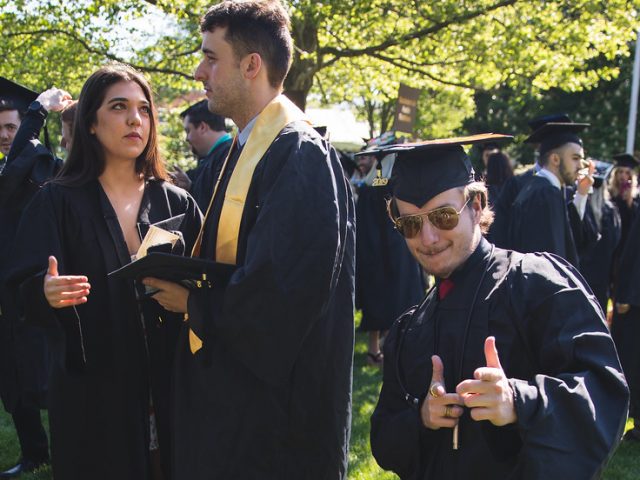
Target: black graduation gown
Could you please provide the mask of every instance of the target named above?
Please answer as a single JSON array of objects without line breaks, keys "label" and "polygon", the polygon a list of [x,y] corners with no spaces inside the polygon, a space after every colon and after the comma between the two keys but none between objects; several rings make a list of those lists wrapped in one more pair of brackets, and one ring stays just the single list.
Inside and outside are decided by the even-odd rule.
[{"label": "black graduation gown", "polygon": [[[152,394],[164,470],[169,473],[170,446],[169,407],[170,374],[182,316],[166,312],[152,299],[137,302],[133,282],[108,278],[107,274],[131,261],[116,215],[98,181],[94,180],[80,187],[66,187],[49,183],[38,193],[26,211],[17,234],[8,286],[14,298],[20,298],[22,304],[12,306],[17,311],[24,312],[27,322],[35,322],[44,329],[55,359],[49,388],[49,415],[51,438],[53,475],[60,479],[117,479],[143,480],[149,478],[148,458],[150,390]],[[141,234],[145,233],[150,224],[184,214],[179,230],[188,249],[193,244],[201,223],[201,216],[194,201],[183,190],[164,182],[149,180],[146,186],[138,217]],[[42,287],[49,254],[58,258],[60,274],[87,275],[92,286],[88,302],[74,308],[52,309],[45,300]]]},{"label": "black graduation gown", "polygon": [[611,291],[613,255],[619,241],[621,232],[620,218],[616,207],[610,202],[606,201],[602,206],[601,226],[599,232],[591,203],[587,203],[585,214],[585,219],[598,234],[597,239],[580,252],[580,270],[590,286],[603,310],[606,314],[608,301]]},{"label": "black graduation gown", "polygon": [[619,271],[621,267],[621,260],[627,241],[628,236],[640,209],[640,197],[635,197],[630,207],[620,197],[614,197],[612,200],[618,210],[621,221],[621,237],[617,248],[614,254],[614,263],[613,280],[614,284],[613,289],[613,298],[617,296],[618,279]]},{"label": "black graduation gown", "polygon": [[[421,480],[428,479],[587,479],[596,477],[620,439],[626,419],[628,392],[612,340],[608,334],[601,311],[578,272],[562,259],[545,253],[526,255],[493,247],[483,239],[480,245],[463,266],[452,275],[454,289],[441,301],[437,301],[437,289],[432,290],[422,304],[403,315],[392,327],[384,347],[385,363],[382,391],[372,418],[371,441],[373,455],[383,468],[394,471],[403,479]],[[452,429],[429,430],[422,425],[418,409],[406,402],[399,378],[409,394],[419,398],[426,397],[432,375],[431,355],[438,354],[443,359],[446,390],[452,393],[460,380],[472,378],[475,369],[486,365],[483,350],[485,337],[495,335],[500,362],[515,393],[517,424],[497,427],[486,421],[479,422],[472,420],[467,409],[461,418],[459,428],[459,451],[452,450]]]},{"label": "black graduation gown", "polygon": [[571,202],[568,206],[562,190],[553,186],[549,180],[540,176],[534,176],[526,184],[516,198],[511,209],[509,224],[509,245],[511,249],[524,253],[537,252],[544,252],[553,253],[565,259],[574,266],[578,267],[578,255],[569,217],[572,214],[577,217],[577,210]]},{"label": "black graduation gown", "polygon": [[[349,186],[335,150],[306,123],[296,122],[284,127],[258,164],[252,178],[239,233],[237,268],[228,285],[214,285],[211,291],[193,291],[189,298],[189,325],[203,340],[203,348],[194,355],[190,351],[186,328],[180,343],[176,378],[174,478],[191,480],[228,479],[342,479],[346,474],[351,412],[351,382],[353,349],[354,239],[354,208]],[[201,257],[213,258],[222,195],[230,179],[226,174],[207,221]],[[239,156],[235,152],[230,160],[232,166]]]},{"label": "black graduation gown", "polygon": [[213,192],[214,186],[232,143],[230,139],[220,144],[201,161],[193,175],[193,183],[190,190],[191,195],[193,196],[202,212],[206,212]]},{"label": "black graduation gown", "polygon": [[493,205],[494,215],[495,213],[494,221],[491,227],[491,241],[497,246],[503,248],[509,248],[509,229],[511,210],[513,204],[519,193],[530,179],[534,177],[536,171],[534,167],[521,174],[514,176],[508,179],[501,188],[500,192]]},{"label": "black graduation gown", "polygon": [[47,381],[50,369],[50,357],[43,331],[20,322],[18,318],[7,313],[9,300],[1,278],[5,276],[11,249],[21,216],[26,206],[45,182],[56,175],[63,163],[57,158],[37,140],[45,118],[31,110],[24,118],[14,140],[5,166],[0,177],[0,302],[2,310],[0,317],[0,396],[7,411],[12,412],[19,403],[24,406],[42,408],[46,406]]},{"label": "black graduation gown", "polygon": [[358,200],[356,204],[356,217],[358,221],[358,228],[356,234],[356,307],[362,309],[362,321],[359,328],[364,331],[387,331],[398,316],[409,307],[416,304],[423,297],[425,288],[420,267],[409,251],[402,236],[396,231],[386,212],[385,196],[389,191],[383,187],[362,186],[358,191]]},{"label": "black graduation gown", "polygon": [[619,314],[615,309],[612,324],[612,335],[617,345],[621,361],[631,392],[631,399],[630,416],[634,417],[637,424],[640,417],[640,350],[637,345],[640,336],[640,216],[637,215],[629,231],[625,248],[621,257],[618,279],[618,286],[616,302],[630,305],[630,310],[624,314]]}]

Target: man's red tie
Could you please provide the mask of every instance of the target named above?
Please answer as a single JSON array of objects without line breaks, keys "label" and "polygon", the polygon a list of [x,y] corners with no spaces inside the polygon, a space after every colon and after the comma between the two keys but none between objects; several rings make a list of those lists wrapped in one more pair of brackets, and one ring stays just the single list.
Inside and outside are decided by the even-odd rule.
[{"label": "man's red tie", "polygon": [[440,282],[440,284],[438,290],[438,295],[440,300],[442,300],[450,293],[454,286],[454,283],[449,279],[445,279]]}]

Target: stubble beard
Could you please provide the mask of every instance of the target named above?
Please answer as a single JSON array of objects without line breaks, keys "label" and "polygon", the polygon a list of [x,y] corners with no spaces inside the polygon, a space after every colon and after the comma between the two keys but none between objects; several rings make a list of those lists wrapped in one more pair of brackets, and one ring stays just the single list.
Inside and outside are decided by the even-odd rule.
[{"label": "stubble beard", "polygon": [[566,164],[562,160],[559,166],[560,175],[565,185],[572,185],[574,182],[575,184],[576,176],[572,175],[569,169],[566,168]]}]

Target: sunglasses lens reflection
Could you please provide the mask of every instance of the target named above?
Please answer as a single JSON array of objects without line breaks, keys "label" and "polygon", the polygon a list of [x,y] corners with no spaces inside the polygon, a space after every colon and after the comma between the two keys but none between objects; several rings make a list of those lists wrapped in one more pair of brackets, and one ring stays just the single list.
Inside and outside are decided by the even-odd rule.
[{"label": "sunglasses lens reflection", "polygon": [[411,238],[415,237],[419,233],[422,228],[423,222],[421,217],[417,215],[413,216],[402,217],[397,219],[396,224],[397,228],[402,235],[406,238]]},{"label": "sunglasses lens reflection", "polygon": [[451,230],[457,226],[458,222],[459,216],[455,209],[447,207],[432,212],[428,214],[429,221],[437,228],[443,230]]},{"label": "sunglasses lens reflection", "polygon": [[[430,212],[426,215],[433,226],[441,230],[452,230],[458,225],[459,215],[457,211],[452,207],[444,207]],[[400,217],[395,220],[396,227],[401,234],[406,238],[413,238],[419,234],[423,226],[423,220],[422,215],[407,215],[409,216]]]}]

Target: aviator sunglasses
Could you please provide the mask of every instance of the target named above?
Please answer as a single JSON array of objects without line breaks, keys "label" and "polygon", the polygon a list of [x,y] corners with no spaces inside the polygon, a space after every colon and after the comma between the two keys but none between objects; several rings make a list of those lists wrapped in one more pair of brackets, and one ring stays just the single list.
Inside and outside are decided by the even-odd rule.
[{"label": "aviator sunglasses", "polygon": [[427,212],[400,216],[395,219],[392,213],[391,201],[388,202],[388,209],[390,217],[396,228],[405,238],[409,239],[413,238],[419,234],[423,227],[423,217],[426,216],[429,222],[436,228],[440,230],[453,230],[458,224],[460,215],[471,199],[468,199],[459,211],[450,206],[441,207]]}]

